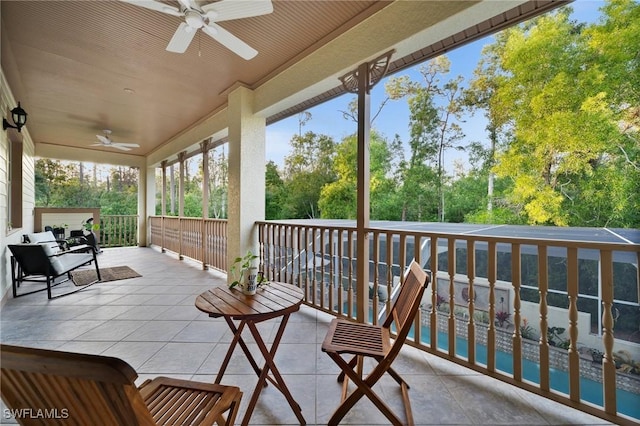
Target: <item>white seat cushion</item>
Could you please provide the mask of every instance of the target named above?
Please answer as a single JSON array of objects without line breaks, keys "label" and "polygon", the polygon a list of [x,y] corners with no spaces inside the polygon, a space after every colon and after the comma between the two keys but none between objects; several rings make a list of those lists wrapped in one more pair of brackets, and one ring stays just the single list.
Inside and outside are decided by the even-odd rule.
[{"label": "white seat cushion", "polygon": [[89,253],[66,253],[59,256],[55,256],[50,258],[51,263],[57,275],[60,275],[68,271],[86,263],[93,260],[93,255]]}]

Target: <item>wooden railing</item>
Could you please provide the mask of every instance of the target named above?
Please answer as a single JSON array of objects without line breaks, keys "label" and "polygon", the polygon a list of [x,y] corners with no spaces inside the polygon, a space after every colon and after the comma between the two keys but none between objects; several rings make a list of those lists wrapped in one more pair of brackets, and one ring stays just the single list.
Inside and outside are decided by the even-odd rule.
[{"label": "wooden railing", "polygon": [[[637,329],[640,245],[512,237],[490,237],[462,234],[395,230],[372,227],[366,230],[370,253],[368,293],[368,321],[378,323],[390,305],[405,268],[414,257],[431,275],[432,280],[408,343],[427,352],[548,398],[619,424],[635,424],[640,421],[637,400],[640,393],[640,375],[625,373],[640,365],[640,333]],[[292,283],[305,290],[305,304],[338,316],[356,318],[357,306],[356,246],[357,234],[354,226],[318,225],[308,221],[285,222],[257,222],[260,245],[261,267],[268,279]],[[168,217],[151,217],[151,243],[226,272],[226,220]],[[621,325],[629,314],[636,329],[626,330]]]},{"label": "wooden railing", "polygon": [[138,215],[100,215],[100,226],[99,230],[94,232],[99,233],[99,240],[100,246],[104,248],[111,247],[138,246]]},{"label": "wooden railing", "polygon": [[151,244],[158,246],[163,250],[167,250],[177,253],[179,257],[185,256],[203,263],[203,267],[212,267],[223,272],[227,272],[227,261],[226,257],[227,247],[227,224],[227,220],[160,216],[153,216],[149,218],[151,231]]},{"label": "wooden railing", "polygon": [[[512,237],[508,238],[370,228],[367,232],[370,253],[369,270],[368,297],[369,322],[377,323],[389,307],[403,271],[414,257],[431,273],[432,281],[415,324],[410,344],[443,358],[551,399],[620,424],[639,422],[637,401],[640,397],[640,346],[633,339],[633,327],[624,339],[618,339],[614,325],[621,315],[635,315],[633,322],[638,328],[638,265],[640,246],[632,244],[597,243]],[[296,223],[276,222],[258,222],[262,267],[268,279],[292,283],[306,291],[306,303],[318,309],[340,316],[356,318],[356,227],[320,226],[301,221]],[[636,374],[624,373],[634,365]]]}]

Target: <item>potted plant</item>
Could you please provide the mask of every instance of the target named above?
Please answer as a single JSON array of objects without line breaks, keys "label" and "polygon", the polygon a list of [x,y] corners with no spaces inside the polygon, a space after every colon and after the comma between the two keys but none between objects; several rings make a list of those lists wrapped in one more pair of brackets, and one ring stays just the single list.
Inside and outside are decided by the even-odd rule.
[{"label": "potted plant", "polygon": [[256,261],[260,256],[253,254],[250,249],[243,257],[237,257],[229,270],[234,280],[229,284],[229,288],[233,288],[240,285],[244,294],[253,295],[257,291],[257,287],[266,282],[262,273],[258,274],[257,271],[258,267]]}]

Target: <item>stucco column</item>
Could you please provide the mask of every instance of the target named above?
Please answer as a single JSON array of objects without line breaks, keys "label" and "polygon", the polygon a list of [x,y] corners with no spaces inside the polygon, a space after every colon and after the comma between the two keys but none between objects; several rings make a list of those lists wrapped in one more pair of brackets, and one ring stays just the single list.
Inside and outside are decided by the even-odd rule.
[{"label": "stucco column", "polygon": [[178,209],[179,211],[178,216],[183,218],[184,214],[184,203],[185,181],[185,162],[187,151],[183,151],[178,154],[179,168],[179,199],[178,197],[179,205]]},{"label": "stucco column", "polygon": [[209,216],[209,158],[208,154],[209,150],[212,145],[212,139],[208,139],[200,143],[200,147],[202,154],[203,175],[202,188],[202,212],[201,233],[202,237],[201,242],[201,250],[202,268],[207,269],[206,257],[205,253],[207,252],[207,242],[209,238],[207,231],[207,220]]},{"label": "stucco column", "polygon": [[165,245],[164,241],[165,235],[165,227],[166,205],[167,183],[167,167],[168,161],[164,159],[161,163],[162,171],[162,181],[161,204],[161,236],[161,251],[165,253]]},{"label": "stucco column", "polygon": [[150,232],[148,216],[155,214],[155,167],[143,167],[139,169],[138,202],[138,245],[141,247],[146,247],[150,238]]},{"label": "stucco column", "polygon": [[209,208],[209,164],[208,153],[212,144],[212,139],[208,139],[200,143],[200,148],[202,153],[203,169],[202,194],[202,217],[206,220],[209,216],[208,212]]},{"label": "stucco column", "polygon": [[164,160],[161,162],[162,175],[162,179],[161,202],[161,216],[166,216],[166,204],[167,184],[167,174],[166,172],[168,160]]},{"label": "stucco column", "polygon": [[265,136],[266,122],[264,117],[256,116],[253,112],[254,92],[242,86],[231,91],[228,98],[229,146],[228,206],[227,259],[227,268],[231,266],[234,259],[250,250],[256,252],[258,248],[258,233],[254,222],[265,219]]}]

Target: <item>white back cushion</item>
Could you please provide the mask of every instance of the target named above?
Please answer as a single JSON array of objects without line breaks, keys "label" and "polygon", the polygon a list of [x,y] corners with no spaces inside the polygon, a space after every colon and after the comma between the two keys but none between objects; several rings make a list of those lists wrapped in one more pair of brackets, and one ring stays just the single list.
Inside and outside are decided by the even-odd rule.
[{"label": "white back cushion", "polygon": [[42,245],[48,257],[58,253],[60,250],[60,248],[53,233],[50,231],[44,231],[46,232],[32,233],[27,234],[27,239],[28,237],[30,243],[36,243]]}]

